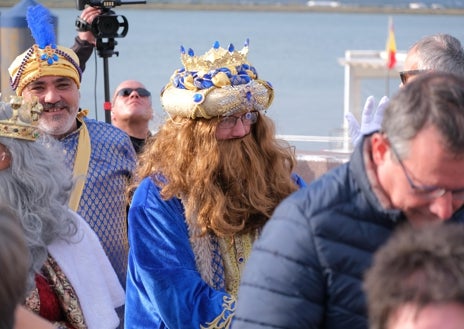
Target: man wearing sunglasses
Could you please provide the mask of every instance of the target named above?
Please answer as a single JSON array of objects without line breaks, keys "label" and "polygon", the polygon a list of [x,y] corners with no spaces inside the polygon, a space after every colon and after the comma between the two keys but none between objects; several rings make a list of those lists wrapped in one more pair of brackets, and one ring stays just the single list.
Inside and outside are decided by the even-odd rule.
[{"label": "man wearing sunglasses", "polygon": [[348,163],[341,165],[292,195],[279,205],[256,242],[243,274],[239,291],[236,315],[233,329],[249,328],[301,328],[368,329],[365,299],[362,290],[363,274],[370,264],[373,255],[400,225],[417,227],[457,222],[464,226],[464,108],[464,78],[440,71],[418,76],[394,96],[386,108],[381,130],[365,137],[356,147]]},{"label": "man wearing sunglasses", "polygon": [[149,124],[153,117],[153,112],[151,94],[141,82],[133,80],[127,80],[120,83],[115,90],[112,100],[111,119],[111,123],[128,134],[137,154],[141,152],[147,138],[151,135],[149,127]]},{"label": "man wearing sunglasses", "polygon": [[[423,38],[412,45],[407,54],[404,65],[404,70],[400,72],[401,87],[405,85],[421,74],[432,71],[446,72],[464,76],[464,50],[459,40],[451,35],[445,34],[435,34]],[[367,98],[362,114],[361,126],[351,112],[346,115],[349,127],[349,135],[354,146],[362,139],[362,135],[369,134],[379,129],[382,121],[384,111],[388,102],[388,97],[384,96],[380,101],[377,107],[373,95]]]}]

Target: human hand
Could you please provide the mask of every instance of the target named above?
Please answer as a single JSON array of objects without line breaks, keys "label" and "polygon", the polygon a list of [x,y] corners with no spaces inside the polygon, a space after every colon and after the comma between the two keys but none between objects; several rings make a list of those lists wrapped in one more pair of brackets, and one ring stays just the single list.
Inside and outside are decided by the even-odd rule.
[{"label": "human hand", "polygon": [[361,134],[366,135],[378,130],[381,128],[381,124],[383,119],[383,115],[384,111],[388,104],[389,100],[388,96],[383,96],[376,107],[375,104],[375,99],[373,96],[369,96],[366,100],[364,108],[362,114],[361,122],[361,126],[360,130]]},{"label": "human hand", "polygon": [[[101,14],[101,9],[95,7],[89,6],[87,6],[82,12],[79,18],[82,22],[86,23],[86,25],[90,28],[91,25],[94,19]],[[84,40],[94,45],[95,47],[96,43],[96,39],[94,35],[90,30],[85,30],[87,31],[79,31],[78,36],[81,40]]]},{"label": "human hand", "polygon": [[363,135],[369,134],[380,129],[383,117],[384,110],[387,106],[389,99],[387,96],[383,96],[378,104],[376,109],[375,102],[376,104],[374,96],[369,96],[366,100],[362,113],[361,120],[361,127],[358,122],[352,113],[347,113],[345,117],[348,122],[348,133],[352,143],[355,147],[361,139]]}]

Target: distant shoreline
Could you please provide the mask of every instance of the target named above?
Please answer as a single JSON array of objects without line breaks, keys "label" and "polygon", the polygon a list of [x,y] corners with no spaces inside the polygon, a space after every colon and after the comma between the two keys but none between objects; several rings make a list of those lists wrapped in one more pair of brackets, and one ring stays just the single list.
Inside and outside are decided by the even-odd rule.
[{"label": "distant shoreline", "polygon": [[[282,12],[305,12],[328,13],[337,13],[370,14],[374,13],[379,14],[404,14],[411,15],[415,14],[424,15],[464,15],[464,9],[455,9],[445,8],[441,9],[423,8],[415,9],[391,7],[344,6],[335,7],[321,6],[289,5],[254,5],[214,4],[186,4],[152,3],[134,5],[122,4],[123,9],[141,9],[164,10],[177,10],[216,11],[259,11]],[[75,2],[71,3],[71,1],[65,2],[61,0],[42,0],[41,4],[50,8],[75,8]],[[7,0],[3,0],[2,6],[7,7],[11,7],[17,4],[17,1]]]}]

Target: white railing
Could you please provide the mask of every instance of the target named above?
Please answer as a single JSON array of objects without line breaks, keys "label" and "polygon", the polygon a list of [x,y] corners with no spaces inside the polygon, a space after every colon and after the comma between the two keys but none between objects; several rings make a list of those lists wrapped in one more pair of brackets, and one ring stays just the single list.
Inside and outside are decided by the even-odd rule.
[{"label": "white railing", "polygon": [[[326,136],[304,135],[277,135],[276,137],[287,141],[296,146],[297,154],[302,155],[310,153],[324,153],[328,155],[336,153],[342,153],[344,154],[351,153],[352,149],[352,145],[350,140],[348,136],[345,134],[341,136]],[[310,143],[317,143],[318,146],[315,147],[311,145],[312,147],[307,146],[309,142]]]},{"label": "white railing", "polygon": [[350,141],[344,136],[322,136],[300,135],[277,135],[278,138],[283,139],[288,141],[305,142],[345,142]]}]

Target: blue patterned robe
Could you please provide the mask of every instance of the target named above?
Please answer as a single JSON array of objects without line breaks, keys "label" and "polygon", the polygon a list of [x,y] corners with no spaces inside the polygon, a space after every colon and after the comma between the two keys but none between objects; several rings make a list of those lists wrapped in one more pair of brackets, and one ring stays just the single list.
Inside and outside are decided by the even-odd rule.
[{"label": "blue patterned robe", "polygon": [[[136,164],[136,155],[130,140],[126,133],[107,123],[90,119],[84,118],[90,136],[91,146],[91,152],[87,177],[77,211],[89,224],[96,233],[123,287],[125,287],[127,264],[128,247],[126,214],[127,213],[125,189]],[[70,168],[74,167],[79,135],[81,127],[77,130],[60,140],[66,151],[66,161]]]}]

